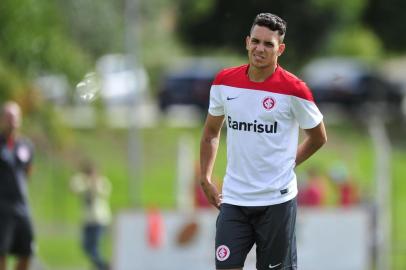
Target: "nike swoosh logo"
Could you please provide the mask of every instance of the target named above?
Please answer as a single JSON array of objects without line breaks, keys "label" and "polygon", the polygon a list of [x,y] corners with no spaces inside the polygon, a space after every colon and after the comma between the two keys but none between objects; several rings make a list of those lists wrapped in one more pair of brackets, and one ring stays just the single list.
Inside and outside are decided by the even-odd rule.
[{"label": "nike swoosh logo", "polygon": [[239,98],[237,97],[228,97],[227,95],[227,100],[231,100]]},{"label": "nike swoosh logo", "polygon": [[281,265],[281,263],[274,265],[270,264],[269,267],[271,269],[272,269]]}]

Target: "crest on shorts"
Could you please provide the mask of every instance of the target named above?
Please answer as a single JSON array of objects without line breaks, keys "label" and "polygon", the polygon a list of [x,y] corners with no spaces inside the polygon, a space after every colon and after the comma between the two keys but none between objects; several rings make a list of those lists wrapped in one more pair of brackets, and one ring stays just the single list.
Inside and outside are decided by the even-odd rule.
[{"label": "crest on shorts", "polygon": [[216,250],[216,257],[218,261],[224,261],[229,258],[230,254],[230,252],[229,248],[225,245],[220,245]]},{"label": "crest on shorts", "polygon": [[269,96],[265,97],[262,101],[262,105],[264,109],[268,111],[274,108],[274,107],[276,103],[275,99]]}]

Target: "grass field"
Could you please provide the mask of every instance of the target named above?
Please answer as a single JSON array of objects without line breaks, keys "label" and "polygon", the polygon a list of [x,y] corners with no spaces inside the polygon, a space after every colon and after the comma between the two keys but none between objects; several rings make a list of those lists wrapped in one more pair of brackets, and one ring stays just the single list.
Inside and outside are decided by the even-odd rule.
[{"label": "grass field", "polygon": [[[84,269],[88,265],[80,249],[80,202],[68,189],[69,179],[76,170],[77,161],[84,157],[88,157],[96,161],[102,170],[110,179],[113,184],[111,203],[113,214],[122,210],[137,207],[148,207],[175,208],[175,190],[177,145],[180,137],[188,135],[192,138],[195,156],[197,161],[201,127],[193,128],[172,128],[161,125],[160,128],[142,129],[136,134],[140,141],[140,164],[136,166],[128,163],[128,132],[121,130],[112,131],[104,130],[96,130],[74,131],[74,139],[69,150],[51,149],[45,153],[37,150],[35,169],[30,189],[30,200],[32,205],[36,227],[38,244],[38,256],[48,269]],[[364,131],[352,126],[330,125],[328,129],[329,133],[329,143],[309,161],[298,168],[299,175],[310,167],[318,167],[322,172],[327,172],[330,166],[338,161],[345,163],[361,189],[366,199],[370,199],[373,194],[374,164],[374,155],[370,140]],[[406,175],[406,151],[394,147],[392,172],[393,178],[393,270],[406,269],[405,251],[406,247],[406,218],[403,214],[406,204],[406,185],[402,178]],[[221,177],[224,173],[226,154],[223,134],[214,174]],[[109,256],[112,252],[112,233],[103,244],[103,252]],[[333,194],[328,203],[332,205],[335,203]]]}]

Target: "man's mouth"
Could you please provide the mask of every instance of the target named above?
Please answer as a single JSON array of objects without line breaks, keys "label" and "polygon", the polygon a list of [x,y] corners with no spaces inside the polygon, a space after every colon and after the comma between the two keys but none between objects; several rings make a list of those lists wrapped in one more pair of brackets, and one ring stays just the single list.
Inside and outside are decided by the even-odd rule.
[{"label": "man's mouth", "polygon": [[265,56],[257,54],[254,53],[253,55],[255,60],[260,60],[260,61],[265,59]]}]

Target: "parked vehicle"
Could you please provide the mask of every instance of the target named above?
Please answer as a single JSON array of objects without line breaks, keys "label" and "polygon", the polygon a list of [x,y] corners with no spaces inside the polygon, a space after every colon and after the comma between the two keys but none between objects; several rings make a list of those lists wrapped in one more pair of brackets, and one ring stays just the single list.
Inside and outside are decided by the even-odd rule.
[{"label": "parked vehicle", "polygon": [[194,105],[203,110],[207,110],[209,102],[209,98],[210,88],[216,74],[222,67],[217,61],[207,58],[201,58],[199,59],[194,58],[181,61],[177,63],[169,69],[163,74],[158,95],[159,105],[163,111],[167,110],[170,105]]},{"label": "parked vehicle", "polygon": [[316,102],[321,103],[332,103],[337,104],[346,108],[358,108],[363,104],[369,102],[384,102],[388,104],[393,108],[400,108],[403,95],[400,87],[396,84],[384,78],[364,63],[356,59],[344,58],[325,58],[312,61],[303,68],[301,77],[308,85],[312,91]]},{"label": "parked vehicle", "polygon": [[131,56],[119,54],[109,54],[101,57],[96,64],[96,73],[100,76],[101,96],[107,105],[133,105],[135,101],[141,97],[141,95],[146,93],[148,89],[148,76],[144,67],[139,64],[137,66],[134,60]]}]

